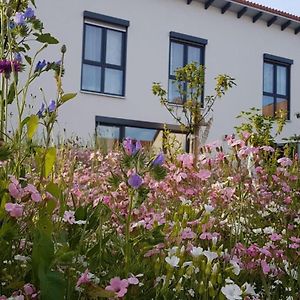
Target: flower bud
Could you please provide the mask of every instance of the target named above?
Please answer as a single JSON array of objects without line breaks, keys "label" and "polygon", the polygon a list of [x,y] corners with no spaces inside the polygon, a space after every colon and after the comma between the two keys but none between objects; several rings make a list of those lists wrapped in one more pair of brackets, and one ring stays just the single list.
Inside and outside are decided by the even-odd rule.
[{"label": "flower bud", "polygon": [[61,49],[61,53],[64,53],[62,54],[66,53],[67,49],[65,44],[63,45],[62,45]]}]

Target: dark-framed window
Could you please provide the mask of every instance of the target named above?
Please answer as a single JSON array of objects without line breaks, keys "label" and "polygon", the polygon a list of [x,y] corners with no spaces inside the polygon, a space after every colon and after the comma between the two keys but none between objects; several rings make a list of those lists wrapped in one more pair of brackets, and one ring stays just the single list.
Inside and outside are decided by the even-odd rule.
[{"label": "dark-framed window", "polygon": [[289,119],[290,109],[290,93],[291,85],[290,81],[291,75],[291,65],[293,64],[293,60],[288,59],[268,54],[264,54],[263,77],[263,95],[262,112],[264,116],[275,117],[280,111],[284,111],[286,114],[286,118]]},{"label": "dark-framed window", "polygon": [[125,96],[125,85],[127,30],[129,22],[124,20],[106,16],[89,12],[84,12],[83,50],[82,63],[81,90],[86,91],[119,96]]},{"label": "dark-framed window", "polygon": [[[170,40],[169,63],[169,73],[168,94],[168,98],[169,102],[176,104],[181,104],[185,101],[180,95],[176,83],[174,82],[176,78],[175,73],[176,69],[183,67],[188,64],[193,62],[199,65],[204,65],[205,61],[205,46],[208,40],[200,38],[174,32],[170,32]],[[187,88],[186,83],[183,83],[183,89],[186,91]]]},{"label": "dark-framed window", "polygon": [[[153,147],[157,149],[164,149],[164,131],[165,125],[161,123],[147,122],[126,119],[96,116],[96,136],[99,143],[101,147],[105,150],[110,150],[115,147],[123,141],[127,137],[138,140],[141,142],[144,147]],[[166,126],[172,135],[181,143],[184,150],[188,150],[188,142],[186,133],[182,131],[181,127],[177,125],[172,125],[170,124]]]}]

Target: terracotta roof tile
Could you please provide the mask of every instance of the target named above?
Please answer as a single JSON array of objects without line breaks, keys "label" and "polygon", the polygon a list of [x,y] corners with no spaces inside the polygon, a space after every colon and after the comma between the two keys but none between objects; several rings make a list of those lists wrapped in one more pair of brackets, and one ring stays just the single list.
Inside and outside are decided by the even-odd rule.
[{"label": "terracotta roof tile", "polygon": [[300,22],[300,16],[299,16],[289,13],[273,8],[260,4],[251,1],[245,0],[231,0],[231,2],[234,2],[251,7],[262,10],[269,13],[278,15],[295,21]]}]

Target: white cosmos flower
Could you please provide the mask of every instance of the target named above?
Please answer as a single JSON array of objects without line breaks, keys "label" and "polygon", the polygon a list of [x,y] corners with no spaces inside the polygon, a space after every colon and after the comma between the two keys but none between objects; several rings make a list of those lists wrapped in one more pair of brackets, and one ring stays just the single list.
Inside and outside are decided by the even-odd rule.
[{"label": "white cosmos flower", "polygon": [[235,275],[239,275],[240,271],[240,267],[238,263],[236,261],[232,260],[230,260],[230,262],[233,267],[233,272]]},{"label": "white cosmos flower", "polygon": [[242,298],[242,291],[238,285],[234,284],[229,284],[224,287],[222,287],[221,291],[228,300],[241,300]]},{"label": "white cosmos flower", "polygon": [[208,251],[204,251],[203,253],[206,257],[208,261],[208,263],[213,261],[214,259],[218,257],[218,254],[214,252]]},{"label": "white cosmos flower", "polygon": [[165,260],[170,266],[174,267],[178,267],[178,262],[179,264],[180,260],[177,256],[173,256],[169,257],[166,257]]},{"label": "white cosmos flower", "polygon": [[191,251],[191,255],[194,257],[198,257],[203,254],[203,248],[199,247],[193,247]]},{"label": "white cosmos flower", "polygon": [[245,294],[253,296],[258,296],[255,292],[254,287],[250,284],[246,282],[246,283],[243,284],[242,289],[243,289]]},{"label": "white cosmos flower", "polygon": [[211,205],[208,205],[204,204],[205,211],[208,213],[211,213],[214,209],[215,208]]},{"label": "white cosmos flower", "polygon": [[263,230],[264,233],[267,234],[271,234],[275,232],[274,228],[270,227],[265,227]]},{"label": "white cosmos flower", "polygon": [[175,246],[169,249],[168,250],[168,255],[171,256],[175,254],[176,254],[176,253],[178,249],[178,248],[179,247]]}]

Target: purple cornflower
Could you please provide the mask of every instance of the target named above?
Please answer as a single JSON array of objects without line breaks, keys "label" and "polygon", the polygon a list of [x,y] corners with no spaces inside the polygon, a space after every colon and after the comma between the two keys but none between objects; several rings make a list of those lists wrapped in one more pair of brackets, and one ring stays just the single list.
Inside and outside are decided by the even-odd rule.
[{"label": "purple cornflower", "polygon": [[45,108],[45,104],[43,102],[42,105],[40,109],[39,110],[36,115],[40,118],[42,118]]},{"label": "purple cornflower", "polygon": [[135,140],[130,138],[126,138],[123,142],[123,146],[125,151],[127,155],[135,155],[140,149],[141,151],[142,146],[140,142],[140,141]]},{"label": "purple cornflower", "polygon": [[53,112],[56,108],[56,102],[53,100],[51,100],[48,107],[48,111],[49,113]]},{"label": "purple cornflower", "polygon": [[38,61],[37,66],[36,64],[35,71],[33,72],[38,72],[42,70],[47,64],[45,60],[45,59],[42,61]]},{"label": "purple cornflower", "polygon": [[24,25],[25,23],[25,17],[23,13],[21,12],[16,12],[15,16],[14,17],[14,21],[16,25]]},{"label": "purple cornflower", "polygon": [[134,173],[129,177],[128,182],[128,184],[135,189],[137,189],[142,185],[143,181],[142,177],[135,173]]},{"label": "purple cornflower", "polygon": [[27,18],[33,18],[35,16],[34,11],[32,8],[28,7],[25,11],[24,13],[24,17]]},{"label": "purple cornflower", "polygon": [[165,158],[163,153],[159,153],[155,159],[153,160],[152,165],[155,166],[160,166],[164,163],[165,159]]},{"label": "purple cornflower", "polygon": [[21,71],[21,66],[19,62],[15,60],[12,61],[4,59],[2,60],[0,60],[0,73],[4,73],[6,78],[9,78],[11,71],[12,73],[12,67],[14,70],[14,72],[18,72]]}]

